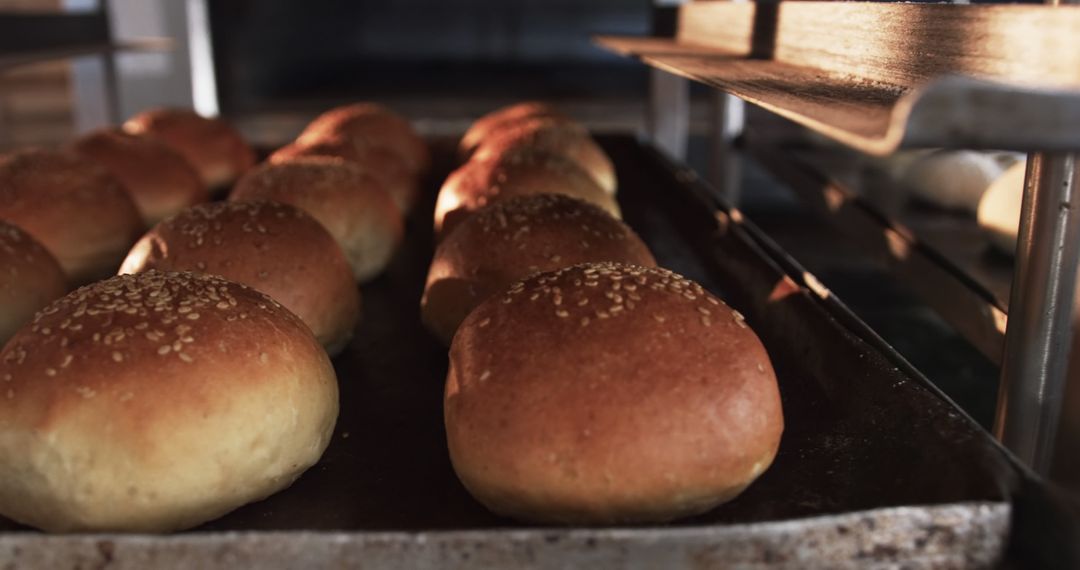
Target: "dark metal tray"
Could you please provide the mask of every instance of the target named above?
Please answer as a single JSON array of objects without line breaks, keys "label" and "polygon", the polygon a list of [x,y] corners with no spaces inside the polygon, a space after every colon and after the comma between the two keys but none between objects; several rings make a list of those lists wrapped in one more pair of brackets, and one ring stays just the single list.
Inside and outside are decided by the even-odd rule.
[{"label": "dark metal tray", "polygon": [[122,567],[169,563],[214,567],[254,564],[271,568],[369,561],[415,567],[447,564],[621,567],[631,563],[670,567],[721,561],[769,566],[897,562],[944,567],[995,565],[1005,554],[1014,491],[1037,484],[987,434],[738,213],[716,202],[692,172],[677,166],[628,136],[600,138],[616,164],[621,185],[619,197],[627,222],[641,234],[661,264],[697,280],[743,312],[766,345],[780,381],[786,428],[775,464],[739,498],[704,515],[660,527],[593,529],[524,526],[491,514],[470,497],[452,473],[442,423],[442,389],[447,365],[445,350],[421,326],[417,307],[432,250],[430,215],[438,182],[452,166],[449,140],[433,143],[438,159],[430,194],[411,219],[406,243],[386,274],[363,288],[365,315],[352,345],[335,361],[341,388],[341,413],[334,439],[321,462],[287,490],[191,531],[170,536],[95,535],[52,538],[0,521],[0,563],[68,565],[101,560]]}]

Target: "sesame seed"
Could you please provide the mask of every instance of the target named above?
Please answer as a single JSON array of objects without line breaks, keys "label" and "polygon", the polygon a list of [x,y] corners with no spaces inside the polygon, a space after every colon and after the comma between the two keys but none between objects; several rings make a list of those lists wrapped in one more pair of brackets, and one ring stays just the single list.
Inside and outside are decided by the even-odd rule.
[{"label": "sesame seed", "polygon": [[707,308],[698,306],[700,307],[697,307],[697,311],[703,315],[707,316],[711,314],[709,310]]},{"label": "sesame seed", "polygon": [[589,325],[590,321],[589,317],[581,317],[580,322],[581,326],[584,327]]},{"label": "sesame seed", "polygon": [[560,317],[561,318],[565,318],[569,316],[569,315],[568,311],[561,309],[555,311],[556,316]]},{"label": "sesame seed", "polygon": [[762,363],[758,363],[757,366],[758,371],[763,373],[765,372],[765,368]]},{"label": "sesame seed", "polygon": [[491,319],[490,318],[486,318],[481,321],[478,325],[479,328],[483,328],[487,327],[490,323]]},{"label": "sesame seed", "polygon": [[192,320],[196,320],[200,318],[200,317],[199,313],[192,312],[192,313],[187,314],[187,319]]},{"label": "sesame seed", "polygon": [[484,370],[479,377],[479,381],[484,381],[488,379],[491,375],[491,371],[489,370]]},{"label": "sesame seed", "polygon": [[119,363],[123,361],[123,354],[117,351],[113,351],[111,357],[112,355],[112,360]]},{"label": "sesame seed", "polygon": [[178,352],[177,355],[178,356],[180,360],[184,361],[185,363],[189,363],[193,362],[193,358],[189,355],[185,353],[181,352]]},{"label": "sesame seed", "polygon": [[46,368],[44,373],[48,376],[52,377],[56,375],[57,373],[56,369],[52,368]]},{"label": "sesame seed", "polygon": [[173,348],[169,345],[163,345],[158,348],[157,353],[157,354],[162,355],[167,355],[172,349]]}]

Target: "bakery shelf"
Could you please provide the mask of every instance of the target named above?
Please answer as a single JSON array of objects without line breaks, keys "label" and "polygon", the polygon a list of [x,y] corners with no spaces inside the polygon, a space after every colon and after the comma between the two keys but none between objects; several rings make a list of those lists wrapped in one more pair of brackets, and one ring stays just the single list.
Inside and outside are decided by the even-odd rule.
[{"label": "bakery shelf", "polygon": [[990,275],[973,275],[974,271],[986,265],[978,253],[985,253],[988,243],[976,227],[958,228],[955,217],[949,219],[948,251],[940,249],[942,242],[932,243],[924,237],[923,232],[885,214],[873,203],[823,171],[816,162],[814,153],[802,153],[797,150],[755,145],[748,152],[775,177],[783,182],[816,214],[828,220],[875,258],[884,261],[894,274],[916,293],[992,362],[1000,365],[1007,320],[1009,271],[997,271]]},{"label": "bakery shelf", "polygon": [[165,38],[147,38],[136,41],[113,43],[87,44],[14,53],[0,53],[0,72],[17,67],[50,61],[69,59],[90,56],[103,56],[136,53],[156,53],[170,50],[172,46],[172,40]]},{"label": "bakery shelf", "polygon": [[1080,53],[1073,44],[1080,35],[1080,6],[786,2],[775,4],[755,3],[693,2],[680,7],[674,38],[597,37],[595,42],[611,51],[639,59],[648,65],[716,87],[785,117],[858,150],[883,156],[901,147],[954,147],[1043,151],[1080,149]]},{"label": "bakery shelf", "polygon": [[103,10],[81,13],[0,13],[0,71],[15,67],[48,61],[95,55],[104,56],[121,53],[157,52],[172,49],[172,41],[167,38],[144,38],[128,41],[114,41],[109,30],[108,14]]},{"label": "bakery shelf", "polygon": [[767,347],[778,375],[785,414],[785,433],[774,465],[740,497],[703,515],[666,525],[615,529],[544,527],[517,524],[489,513],[469,496],[452,472],[441,417],[447,351],[421,328],[418,305],[432,251],[430,215],[437,183],[452,167],[453,140],[435,145],[438,160],[427,201],[414,212],[403,248],[386,274],[363,288],[365,316],[349,349],[335,360],[341,387],[341,414],[333,441],[321,461],[289,489],[189,532],[166,536],[95,535],[47,536],[0,521],[0,564],[61,566],[104,561],[135,567],[182,563],[205,568],[251,565],[273,568],[361,563],[415,567],[438,565],[561,567],[571,565],[611,568],[641,563],[658,568],[741,563],[763,567],[899,564],[960,568],[991,566],[1018,552],[1012,544],[1018,514],[1054,508],[1035,501],[1043,485],[799,265],[731,207],[719,202],[697,175],[630,137],[617,135],[598,138],[615,163],[621,184],[619,199],[626,218],[664,265],[702,283],[744,313]]}]

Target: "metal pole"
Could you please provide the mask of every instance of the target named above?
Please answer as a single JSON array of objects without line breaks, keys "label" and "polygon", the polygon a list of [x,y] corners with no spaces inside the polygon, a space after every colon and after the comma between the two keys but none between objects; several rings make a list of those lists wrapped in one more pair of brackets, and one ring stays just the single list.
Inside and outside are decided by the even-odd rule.
[{"label": "metal pole", "polygon": [[1039,473],[1046,474],[1050,466],[1054,440],[1059,421],[1068,365],[1074,297],[1080,251],[1080,192],[1078,187],[1077,154],[1035,153],[1029,156],[1022,204],[1014,275],[994,431],[1003,444]]},{"label": "metal pole", "polygon": [[686,79],[657,69],[651,69],[650,74],[649,112],[648,119],[649,137],[652,143],[677,160],[685,160],[688,139],[690,106],[689,83]]},{"label": "metal pole", "polygon": [[735,96],[716,90],[713,94],[713,121],[711,139],[710,182],[730,204],[737,205],[739,196],[741,173],[741,165],[739,156],[734,147],[735,139],[742,134],[745,126],[745,102]]}]

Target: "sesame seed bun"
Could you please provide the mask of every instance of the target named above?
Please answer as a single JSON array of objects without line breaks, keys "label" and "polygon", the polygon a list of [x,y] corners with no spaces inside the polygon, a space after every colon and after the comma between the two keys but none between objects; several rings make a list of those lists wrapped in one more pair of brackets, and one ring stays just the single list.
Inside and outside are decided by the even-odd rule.
[{"label": "sesame seed bun", "polygon": [[150,134],[183,155],[196,170],[207,187],[214,189],[225,187],[232,183],[255,164],[256,158],[253,150],[234,127],[220,118],[205,118],[188,109],[154,109],[134,116],[124,123],[123,129],[132,134]]},{"label": "sesame seed bun", "polygon": [[478,146],[471,158],[481,160],[499,157],[524,147],[565,157],[575,162],[583,169],[609,194],[614,194],[617,189],[617,181],[614,166],[611,160],[581,125],[568,119],[553,117],[534,117],[517,122],[491,134],[491,136]]},{"label": "sesame seed bun", "polygon": [[392,151],[405,161],[412,173],[418,174],[427,170],[430,165],[430,154],[426,143],[416,132],[407,120],[383,106],[370,103],[359,103],[335,108],[325,112],[313,120],[302,132],[296,141],[302,145],[307,145],[329,138],[346,138],[365,145],[379,146]]},{"label": "sesame seed bun", "polygon": [[120,274],[137,273],[152,269],[167,271],[191,271],[216,275],[254,288],[274,298],[302,320],[331,355],[337,354],[347,343],[359,318],[360,296],[349,265],[337,243],[324,227],[308,214],[291,205],[262,201],[248,202],[219,202],[195,206],[162,222],[148,232],[132,249],[120,270]]},{"label": "sesame seed bun", "polygon": [[488,159],[473,159],[450,174],[441,187],[434,211],[434,227],[437,236],[444,237],[457,225],[478,209],[495,201],[515,196],[539,194],[563,194],[584,200],[598,206],[616,218],[622,217],[614,195],[607,193],[578,165],[562,156],[531,149],[520,149],[519,151]]},{"label": "sesame seed bun", "polygon": [[358,166],[344,160],[322,157],[303,157],[284,163],[260,165],[238,182],[229,198],[232,201],[267,200],[291,204],[309,213],[326,228],[342,248],[357,280],[364,281],[374,278],[386,268],[402,239],[404,230],[402,215],[390,196],[375,179]]},{"label": "sesame seed bun", "polygon": [[459,153],[463,158],[467,158],[489,137],[507,127],[527,119],[542,117],[563,118],[553,107],[545,103],[535,102],[523,102],[500,108],[477,119],[463,135],[459,144]]},{"label": "sesame seed bun", "polygon": [[776,379],[763,345],[738,314],[696,284],[667,270],[606,263],[586,264],[534,276],[485,301],[465,319],[453,341],[445,397],[445,419],[450,456],[458,476],[472,494],[494,512],[527,521],[585,524],[660,522],[707,511],[737,495],[772,464],[784,425]]},{"label": "sesame seed bun", "polygon": [[13,225],[0,221],[0,347],[19,329],[32,318],[35,312],[66,292],[65,276],[57,261],[44,247],[24,231]]},{"label": "sesame seed bun", "polygon": [[206,186],[192,166],[182,155],[158,140],[147,136],[130,134],[118,129],[102,129],[82,136],[69,146],[70,150],[102,165],[119,180],[135,201],[145,223],[152,225],[188,206],[209,200],[209,193]]},{"label": "sesame seed bun", "polygon": [[72,286],[82,284],[114,274],[127,251],[145,228],[132,198],[111,174],[97,163],[70,153],[31,149],[0,156],[0,218],[21,227],[48,249],[58,261]]},{"label": "sesame seed bun", "polygon": [[27,525],[55,532],[94,531],[169,531],[192,527],[285,488],[320,457],[330,438],[339,407],[336,378],[328,357],[302,322],[270,298],[246,287],[210,275],[152,272],[114,277],[75,291],[47,306],[0,351],[0,514]]},{"label": "sesame seed bun", "polygon": [[421,306],[422,318],[427,327],[445,343],[449,343],[462,320],[484,299],[533,274],[591,261],[610,261],[654,267],[655,260],[643,242],[629,227],[592,204],[564,195],[542,194],[509,198],[481,209],[473,216],[461,223],[437,248],[431,265]]},{"label": "sesame seed bun", "polygon": [[407,213],[414,206],[419,194],[419,184],[417,178],[399,156],[386,148],[343,138],[327,138],[305,145],[292,143],[277,150],[267,160],[271,163],[286,162],[298,157],[311,156],[336,157],[353,162],[381,183],[403,213]]}]

